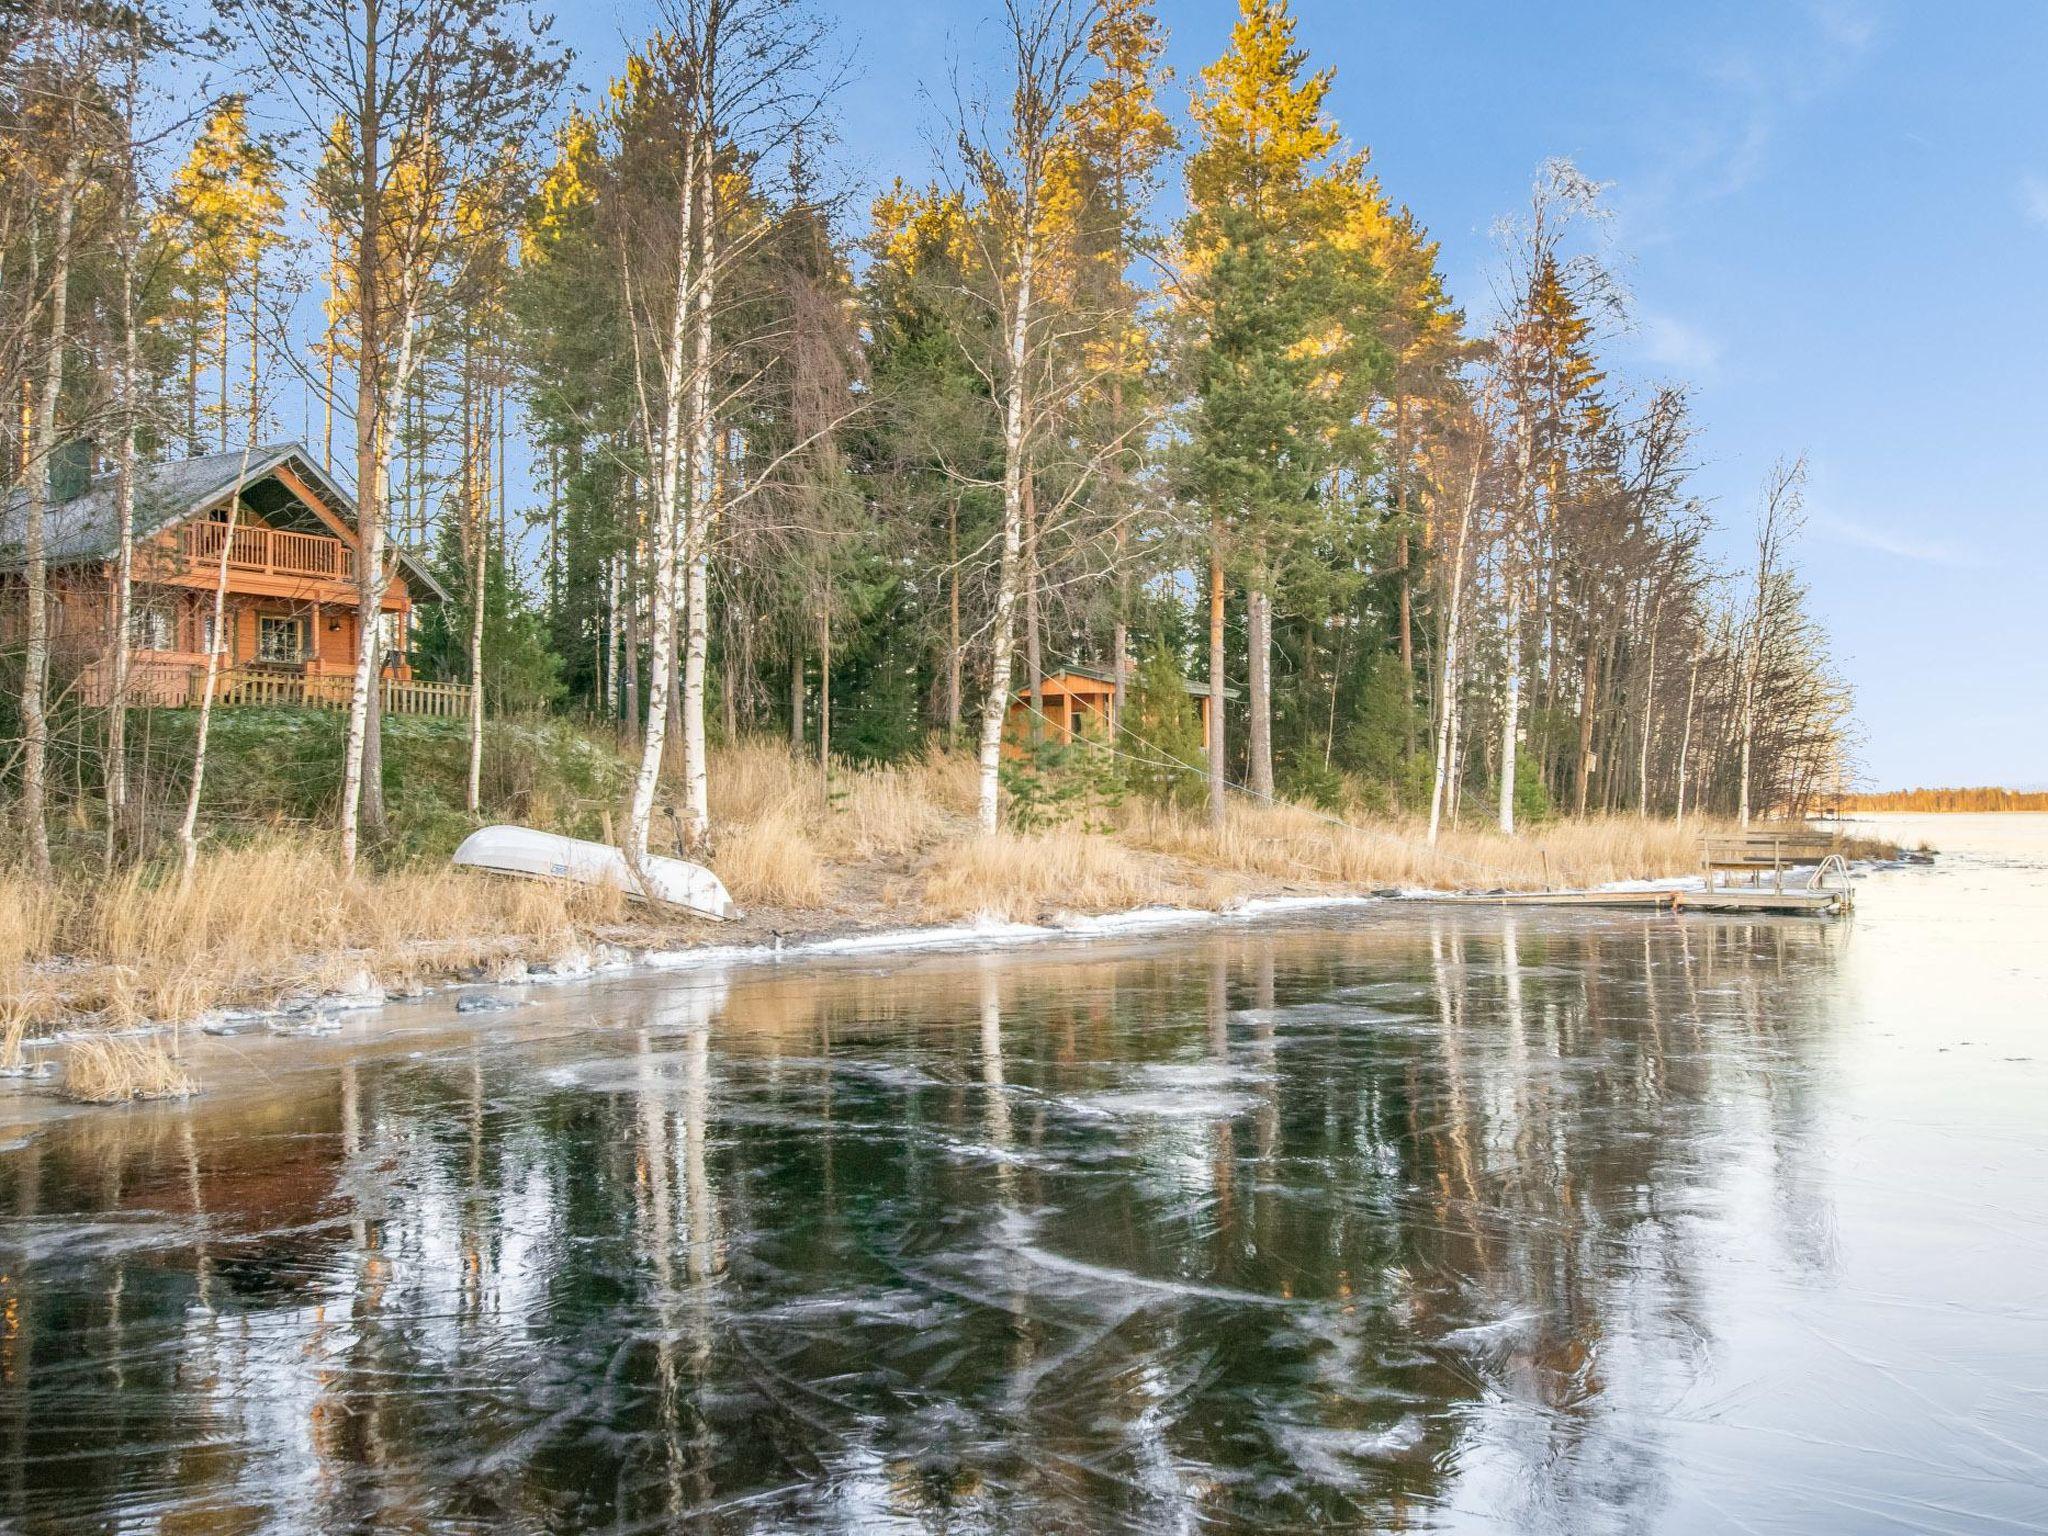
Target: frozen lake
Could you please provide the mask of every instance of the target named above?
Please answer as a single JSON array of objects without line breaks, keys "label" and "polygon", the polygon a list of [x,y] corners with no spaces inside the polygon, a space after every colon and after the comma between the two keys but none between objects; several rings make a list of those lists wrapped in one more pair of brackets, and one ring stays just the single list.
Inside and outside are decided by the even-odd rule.
[{"label": "frozen lake", "polygon": [[1558,1531],[2022,1531],[2048,1528],[2048,817],[1871,818],[1945,850],[1938,865],[1873,873],[1847,922],[1383,906],[1099,942],[624,977],[540,990],[519,1010],[457,1019],[445,1000],[392,1008],[376,1041],[225,1042],[248,1066],[192,1105],[32,1117],[1,1095],[0,1316],[0,1529],[35,1531],[1259,1531],[1305,1527]]}]

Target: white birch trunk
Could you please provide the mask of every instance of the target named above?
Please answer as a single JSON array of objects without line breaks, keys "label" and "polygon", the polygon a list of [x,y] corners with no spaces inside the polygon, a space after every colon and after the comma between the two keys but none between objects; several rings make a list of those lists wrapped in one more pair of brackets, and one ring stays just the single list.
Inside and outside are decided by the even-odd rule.
[{"label": "white birch trunk", "polygon": [[386,586],[384,504],[389,456],[389,426],[410,376],[415,339],[411,315],[407,316],[387,399],[372,387],[358,392],[369,399],[374,420],[358,432],[358,531],[359,553],[357,657],[351,688],[341,810],[341,865],[346,876],[355,870],[367,769],[378,767],[382,758],[369,752],[368,741],[373,720],[372,693],[379,683],[379,618]]},{"label": "white birch trunk", "polygon": [[711,383],[716,260],[710,127],[701,128],[707,143],[697,156],[697,232],[695,240],[694,368],[692,378],[692,458],[684,549],[685,571],[684,611],[686,620],[681,687],[685,834],[692,848],[704,846],[709,836],[708,787],[705,694],[708,635],[708,570],[711,527],[715,515]]},{"label": "white birch trunk", "polygon": [[53,232],[49,340],[42,390],[36,408],[34,440],[26,486],[23,545],[26,593],[25,654],[21,711],[23,734],[21,806],[34,875],[48,880],[52,870],[46,821],[46,768],[48,733],[46,698],[50,663],[47,565],[45,551],[45,521],[49,476],[57,451],[56,413],[62,394],[65,352],[68,341],[68,291],[71,261],[70,251],[82,165],[75,149],[68,160],[59,189]]},{"label": "white birch trunk", "polygon": [[1498,826],[1504,836],[1515,836],[1515,802],[1522,675],[1521,576],[1515,565],[1517,534],[1533,524],[1532,493],[1533,426],[1528,405],[1523,401],[1516,409],[1516,463],[1514,504],[1503,542],[1503,580],[1507,589],[1506,674],[1501,736]]},{"label": "white birch trunk", "polygon": [[[211,618],[212,642],[208,649],[199,711],[196,724],[192,773],[179,833],[181,856],[181,884],[190,881],[198,856],[197,823],[206,772],[211,716],[218,685],[220,654],[228,642],[225,613],[230,557],[241,506],[240,479],[230,504],[212,598]],[[245,478],[248,453],[246,445],[243,454]]]},{"label": "white birch trunk", "polygon": [[620,590],[618,558],[614,556],[607,560],[607,576],[606,625],[603,696],[614,729],[619,725],[622,709],[619,670],[619,596]]},{"label": "white birch trunk", "polygon": [[1033,300],[1035,199],[1027,187],[1019,224],[1019,267],[1016,297],[1009,316],[1008,363],[1004,405],[1003,541],[992,628],[991,671],[984,707],[978,758],[978,817],[981,831],[992,835],[998,828],[1000,751],[1010,701],[1014,646],[1014,619],[1021,579],[1024,510],[1027,365]]},{"label": "white birch trunk", "polygon": [[1521,617],[1520,590],[1511,577],[1507,611],[1505,696],[1502,715],[1500,760],[1501,770],[1498,821],[1500,831],[1507,836],[1515,835],[1515,800],[1521,681]]},{"label": "white birch trunk", "polygon": [[1761,611],[1763,578],[1760,573],[1757,621],[1753,625],[1745,651],[1738,716],[1739,732],[1738,825],[1747,830],[1751,821],[1751,768],[1753,737],[1754,698],[1762,639]]},{"label": "white birch trunk", "polygon": [[1696,644],[1689,675],[1686,705],[1678,756],[1676,796],[1675,824],[1682,829],[1684,823],[1688,782],[1688,773],[1700,661],[1700,649]]},{"label": "white birch trunk", "polygon": [[1222,828],[1227,818],[1226,790],[1225,691],[1226,671],[1223,554],[1223,519],[1212,513],[1209,558],[1209,683],[1207,747],[1206,759],[1209,815],[1212,826]]},{"label": "white birch trunk", "polygon": [[1457,538],[1454,547],[1451,587],[1448,599],[1440,680],[1439,716],[1428,837],[1431,847],[1437,843],[1453,769],[1457,740],[1456,719],[1460,695],[1459,685],[1461,610],[1471,524],[1477,499],[1483,457],[1475,451],[1474,467],[1463,502]]},{"label": "white birch trunk", "polygon": [[1643,710],[1644,714],[1639,757],[1639,819],[1647,819],[1649,804],[1649,769],[1654,718],[1657,651],[1661,613],[1661,593],[1652,607],[1650,642],[1648,656]]},{"label": "white birch trunk", "polygon": [[107,740],[108,856],[127,818],[126,712],[130,682],[131,626],[136,458],[136,388],[137,372],[136,317],[134,297],[135,231],[124,222],[120,266],[122,341],[118,380],[121,432],[116,479],[117,535],[113,599],[110,704]]},{"label": "white birch trunk", "polygon": [[1768,566],[1760,562],[1755,616],[1750,631],[1744,654],[1739,708],[1738,825],[1746,830],[1751,824],[1751,782],[1755,697],[1763,644],[1765,591],[1768,578]]},{"label": "white birch trunk", "polygon": [[[948,593],[947,721],[947,746],[949,751],[959,748],[963,713],[963,690],[961,634],[960,571],[958,539],[958,499],[949,500],[948,517],[949,560],[947,581]],[[801,719],[799,708],[792,717]]]},{"label": "white birch trunk", "polygon": [[353,124],[362,161],[357,181],[363,197],[357,215],[354,243],[358,341],[356,364],[356,452],[358,560],[358,653],[351,685],[339,820],[340,858],[344,877],[352,876],[355,868],[375,661],[375,615],[381,602],[382,527],[378,373],[382,359],[381,270],[384,259],[381,238],[382,204],[380,62],[383,50],[377,9],[373,4],[361,13],[363,74]]},{"label": "white birch trunk", "polygon": [[[663,407],[653,499],[650,546],[655,566],[650,615],[652,624],[647,712],[641,757],[628,810],[624,853],[636,872],[647,857],[652,813],[662,763],[676,636],[682,406],[688,382],[684,362],[690,317],[691,270],[687,250],[679,250],[673,306],[662,357]],[[681,227],[686,233],[693,227],[696,181],[693,166],[683,176]]]},{"label": "white birch trunk", "polygon": [[[484,714],[483,667],[489,524],[484,510],[487,500],[486,481],[476,470],[474,459],[468,476],[472,541],[472,607],[468,648],[470,682],[467,810],[473,815],[479,815]],[[476,446],[481,446],[483,434],[478,432]]]},{"label": "white birch trunk", "polygon": [[1249,789],[1256,798],[1269,802],[1275,796],[1271,736],[1271,599],[1262,587],[1247,594],[1248,640],[1248,680],[1250,695],[1250,716],[1248,724]]},{"label": "white birch trunk", "polygon": [[[226,619],[226,600],[232,551],[253,444],[252,440],[243,446],[241,467],[229,508],[216,575],[211,612],[212,643],[207,647],[207,658],[195,736],[192,774],[178,837],[181,851],[181,885],[190,881],[198,856],[197,823],[206,772],[211,716],[218,687],[220,656],[231,644]],[[252,429],[254,425],[256,379],[250,378]]]}]

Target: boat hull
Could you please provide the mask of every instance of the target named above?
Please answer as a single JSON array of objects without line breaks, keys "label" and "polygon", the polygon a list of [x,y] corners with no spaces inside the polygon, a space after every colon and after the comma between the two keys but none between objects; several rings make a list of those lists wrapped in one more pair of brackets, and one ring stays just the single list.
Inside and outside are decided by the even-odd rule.
[{"label": "boat hull", "polygon": [[680,908],[713,920],[731,920],[741,914],[716,874],[702,865],[666,856],[648,854],[638,876],[620,848],[517,826],[501,825],[481,828],[465,839],[452,857],[455,865],[521,877],[615,888],[632,898]]}]

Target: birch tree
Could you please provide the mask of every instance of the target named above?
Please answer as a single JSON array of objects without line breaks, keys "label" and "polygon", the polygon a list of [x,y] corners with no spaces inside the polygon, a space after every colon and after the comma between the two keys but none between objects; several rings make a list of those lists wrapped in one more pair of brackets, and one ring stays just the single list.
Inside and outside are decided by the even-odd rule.
[{"label": "birch tree", "polygon": [[[1504,700],[1499,729],[1499,827],[1513,836],[1524,685],[1529,656],[1524,630],[1525,609],[1547,591],[1542,575],[1547,541],[1555,531],[1579,446],[1596,433],[1605,417],[1597,395],[1603,377],[1589,360],[1590,315],[1617,315],[1622,292],[1596,253],[1566,249],[1573,225],[1600,217],[1600,188],[1566,159],[1545,162],[1532,190],[1528,212],[1520,223],[1502,223],[1497,233],[1506,251],[1507,287],[1497,348],[1506,382],[1506,405],[1513,419],[1513,471],[1499,563],[1504,602]],[[1539,633],[1549,633],[1548,614],[1540,614]]]},{"label": "birch tree", "polygon": [[377,681],[381,668],[380,617],[389,571],[385,517],[393,445],[421,349],[435,275],[453,257],[450,200],[510,144],[524,143],[560,82],[565,62],[549,37],[550,18],[517,0],[228,0],[229,9],[276,78],[290,82],[289,100],[327,149],[312,176],[312,190],[337,236],[336,276],[344,289],[354,368],[352,405],[358,534],[358,635],[345,741],[339,824],[343,867],[353,870],[362,826],[382,823]]},{"label": "birch tree", "polygon": [[1781,577],[1788,547],[1803,522],[1803,495],[1806,470],[1804,458],[1777,461],[1766,475],[1758,510],[1749,601],[1740,654],[1740,694],[1737,714],[1738,766],[1737,820],[1746,829],[1751,822],[1752,762],[1756,732],[1758,682],[1771,639],[1773,587]]},{"label": "birch tree", "polygon": [[33,873],[46,879],[52,871],[47,822],[51,599],[46,541],[51,472],[60,443],[58,418],[73,344],[71,306],[74,271],[78,264],[81,205],[109,150],[108,125],[99,109],[107,40],[94,14],[84,7],[53,6],[39,16],[25,41],[18,145],[26,152],[29,225],[47,227],[47,238],[34,241],[37,258],[20,324],[24,429],[22,435],[24,656],[21,695],[20,817]]},{"label": "birch tree", "polygon": [[1497,379],[1489,375],[1481,397],[1467,423],[1460,445],[1464,462],[1450,466],[1457,481],[1457,531],[1451,543],[1448,591],[1442,618],[1434,769],[1427,839],[1431,847],[1436,844],[1446,804],[1453,786],[1454,746],[1459,730],[1458,712],[1462,689],[1460,641],[1464,618],[1464,599],[1474,522],[1491,465],[1496,427]]},{"label": "birch tree", "polygon": [[[721,352],[717,329],[724,273],[760,238],[758,225],[737,236],[733,223],[744,200],[727,194],[745,183],[762,150],[799,123],[807,110],[804,83],[825,33],[797,0],[673,0],[663,11],[664,26],[626,83],[628,92],[665,103],[673,117],[672,134],[655,147],[660,159],[648,163],[662,207],[633,203],[621,223],[622,291],[634,350],[639,437],[649,475],[652,627],[647,725],[628,809],[627,854],[644,859],[673,707],[680,713],[685,839],[699,846],[710,836],[705,701],[708,659],[711,545],[717,511]],[[623,196],[647,191],[614,178]]]},{"label": "birch tree", "polygon": [[126,142],[118,174],[117,207],[111,232],[118,270],[114,322],[118,329],[114,417],[117,434],[115,558],[109,608],[109,699],[106,745],[107,836],[104,861],[111,868],[116,840],[126,819],[128,770],[125,733],[131,649],[129,632],[133,582],[133,541],[138,409],[137,283],[141,234],[137,123],[141,97],[141,29],[138,18],[132,23],[120,95]]},{"label": "birch tree", "polygon": [[978,824],[986,835],[999,826],[1000,756],[1012,691],[1017,611],[1024,575],[1024,539],[1032,455],[1047,403],[1036,388],[1045,371],[1050,328],[1038,305],[1037,281],[1044,252],[1044,193],[1062,124],[1080,87],[1097,6],[1092,0],[1005,0],[1001,24],[1010,108],[998,130],[980,112],[963,112],[956,136],[962,163],[979,196],[1002,360],[993,380],[1001,416],[1002,452],[1000,554],[990,630],[990,670],[978,741]]}]

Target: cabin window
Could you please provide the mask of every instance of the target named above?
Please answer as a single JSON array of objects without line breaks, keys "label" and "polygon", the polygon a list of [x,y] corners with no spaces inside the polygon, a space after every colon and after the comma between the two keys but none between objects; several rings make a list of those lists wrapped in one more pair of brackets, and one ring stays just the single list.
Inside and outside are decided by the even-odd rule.
[{"label": "cabin window", "polygon": [[296,617],[264,615],[259,617],[258,659],[267,662],[296,662],[302,659],[304,651],[302,620]]},{"label": "cabin window", "polygon": [[131,608],[129,641],[132,647],[139,650],[168,651],[175,648],[173,615],[168,607],[159,603],[147,603]]}]

